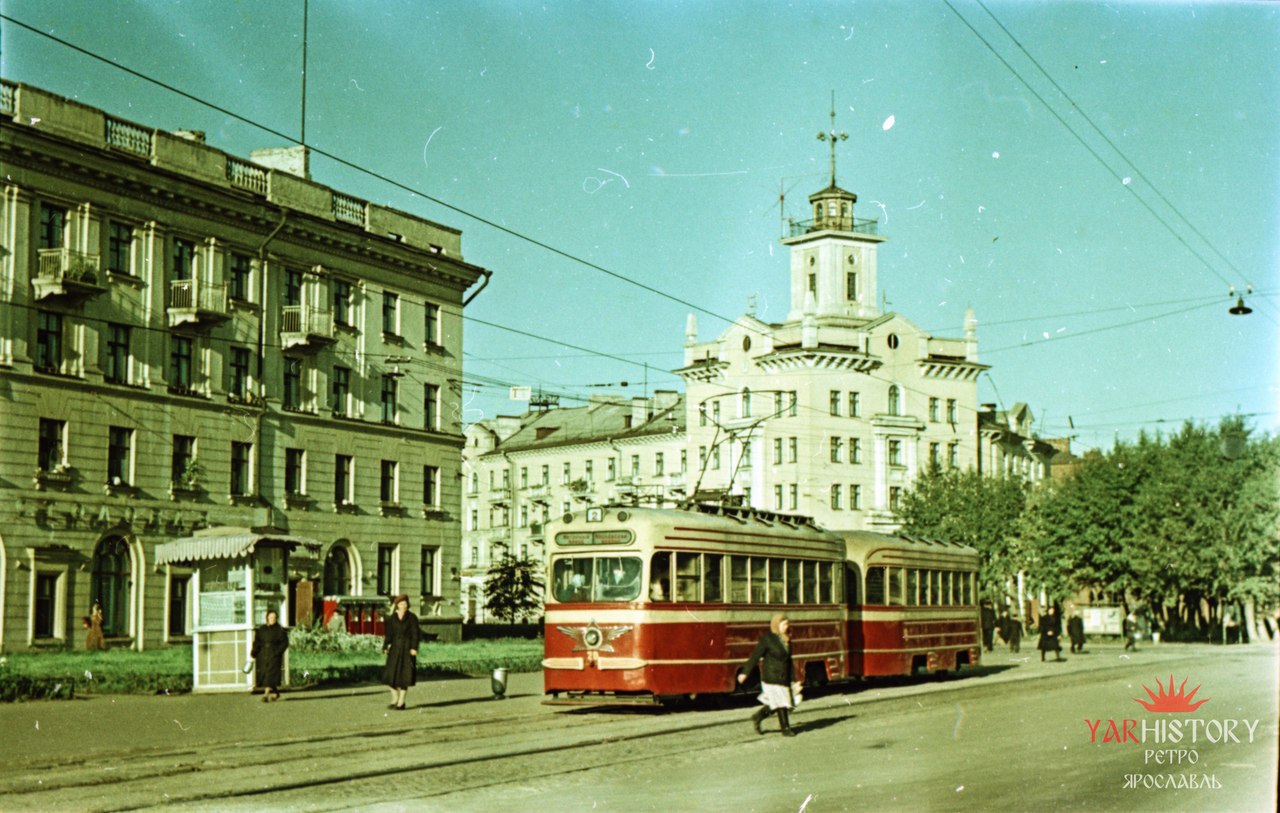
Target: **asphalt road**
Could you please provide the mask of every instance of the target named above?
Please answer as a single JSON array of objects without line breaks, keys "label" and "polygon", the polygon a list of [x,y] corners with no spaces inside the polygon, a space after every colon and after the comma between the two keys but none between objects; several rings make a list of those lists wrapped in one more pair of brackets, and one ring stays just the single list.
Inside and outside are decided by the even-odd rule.
[{"label": "asphalt road", "polygon": [[[1127,656],[1115,646],[1099,645],[1062,663],[1042,663],[1027,649],[1017,659],[999,650],[968,678],[831,687],[809,696],[793,718],[800,737],[755,736],[746,721],[753,707],[745,697],[727,707],[705,702],[677,712],[573,710],[541,705],[541,675],[513,675],[508,700],[490,701],[488,679],[436,681],[411,689],[408,712],[387,711],[388,694],[376,687],[290,693],[280,703],[264,704],[246,696],[104,697],[0,706],[0,810],[118,810],[160,807],[182,810],[672,811],[1007,810],[1273,811],[1275,807],[1277,740],[1277,650],[1274,646],[1222,647],[1164,645]],[[1250,742],[1145,743],[1103,742],[1108,720],[1165,721],[1175,719],[1259,721]],[[1210,701],[1192,714],[1151,714],[1133,702],[1171,675],[1201,688],[1196,698]],[[1156,765],[1147,750],[1195,751],[1196,764]],[[1163,784],[1207,782],[1217,788],[1176,789]],[[1088,721],[1101,720],[1092,743]]]}]

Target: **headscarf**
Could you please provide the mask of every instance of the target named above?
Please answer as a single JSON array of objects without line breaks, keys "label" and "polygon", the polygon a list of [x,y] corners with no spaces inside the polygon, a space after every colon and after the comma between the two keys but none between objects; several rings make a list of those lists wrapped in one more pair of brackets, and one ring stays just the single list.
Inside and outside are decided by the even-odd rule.
[{"label": "headscarf", "polygon": [[789,645],[790,641],[789,633],[784,635],[780,628],[783,621],[788,620],[784,613],[776,613],[771,619],[770,624],[770,628],[773,633],[781,638],[783,642]]}]

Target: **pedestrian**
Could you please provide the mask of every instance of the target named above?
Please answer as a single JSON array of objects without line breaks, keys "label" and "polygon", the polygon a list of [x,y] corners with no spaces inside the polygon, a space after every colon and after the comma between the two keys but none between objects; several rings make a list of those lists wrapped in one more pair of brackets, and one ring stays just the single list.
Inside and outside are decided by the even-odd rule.
[{"label": "pedestrian", "polygon": [[405,700],[407,689],[416,684],[416,660],[421,634],[418,617],[408,610],[409,600],[405,593],[394,597],[392,601],[394,611],[385,618],[383,651],[386,656],[383,681],[391,688],[392,702],[389,708],[395,710],[405,710]]},{"label": "pedestrian", "polygon": [[262,701],[267,702],[278,700],[280,696],[279,689],[282,679],[284,654],[289,645],[289,635],[287,630],[278,623],[278,611],[269,608],[265,613],[264,623],[255,630],[251,653],[251,657],[255,664],[255,685],[263,690]]},{"label": "pedestrian", "polygon": [[89,615],[82,619],[85,629],[85,649],[91,651],[102,651],[106,649],[105,639],[103,629],[103,613],[99,601],[94,601]]},{"label": "pedestrian", "polygon": [[1061,619],[1058,614],[1056,605],[1052,605],[1041,619],[1039,629],[1040,635],[1038,647],[1043,662],[1048,651],[1054,651],[1056,661],[1062,660],[1060,653],[1060,638],[1062,631]]},{"label": "pedestrian", "polygon": [[1085,640],[1084,623],[1079,611],[1074,611],[1071,617],[1068,621],[1067,629],[1071,644],[1071,653],[1082,653]]},{"label": "pedestrian", "polygon": [[996,626],[996,614],[989,599],[982,599],[980,603],[980,617],[983,645],[986,652],[993,652],[994,635]]},{"label": "pedestrian", "polygon": [[752,725],[757,734],[764,734],[760,724],[772,713],[777,713],[782,735],[790,737],[795,735],[789,724],[789,710],[795,705],[792,693],[794,674],[790,646],[789,621],[784,614],[778,613],[771,618],[770,631],[762,636],[738,676],[738,683],[745,683],[747,677],[760,662],[761,686],[759,701],[763,706],[752,715]]},{"label": "pedestrian", "polygon": [[1138,620],[1136,614],[1131,611],[1126,617],[1123,622],[1123,632],[1125,639],[1124,651],[1132,649],[1136,652],[1136,640],[1138,632]]}]

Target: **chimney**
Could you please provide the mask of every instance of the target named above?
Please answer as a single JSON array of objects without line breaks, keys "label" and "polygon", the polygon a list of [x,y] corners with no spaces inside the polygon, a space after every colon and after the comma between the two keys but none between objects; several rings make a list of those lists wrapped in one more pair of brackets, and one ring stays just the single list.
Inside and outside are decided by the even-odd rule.
[{"label": "chimney", "polygon": [[253,162],[269,168],[284,172],[305,179],[309,180],[309,149],[304,146],[300,146],[261,149],[252,151],[250,157]]},{"label": "chimney", "polygon": [[637,427],[641,426],[651,418],[649,407],[650,402],[648,398],[642,397],[633,397],[631,400],[632,404],[631,419],[631,427]]}]

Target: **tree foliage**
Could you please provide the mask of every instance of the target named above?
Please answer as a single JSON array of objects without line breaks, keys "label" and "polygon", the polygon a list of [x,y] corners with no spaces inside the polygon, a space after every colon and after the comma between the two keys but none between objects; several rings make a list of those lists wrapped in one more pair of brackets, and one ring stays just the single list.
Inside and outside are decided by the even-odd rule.
[{"label": "tree foliage", "polygon": [[508,553],[492,565],[487,572],[486,587],[486,608],[497,619],[511,623],[537,617],[541,611],[544,583],[540,577],[541,565],[527,556],[514,556]]}]

